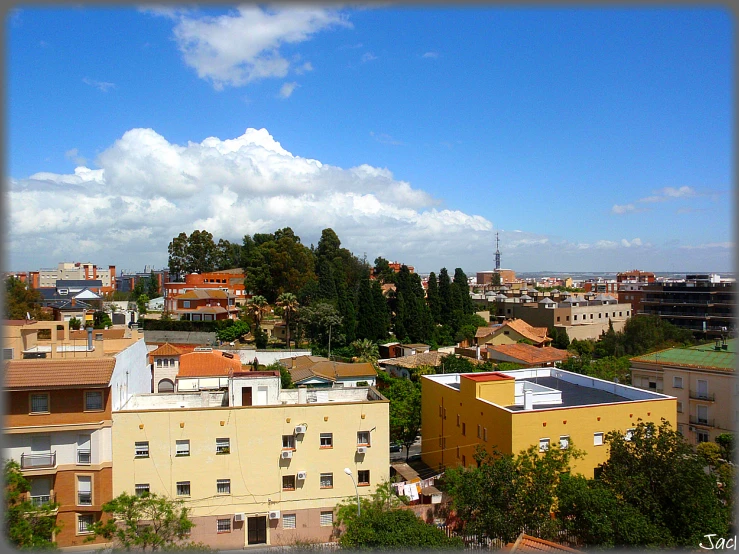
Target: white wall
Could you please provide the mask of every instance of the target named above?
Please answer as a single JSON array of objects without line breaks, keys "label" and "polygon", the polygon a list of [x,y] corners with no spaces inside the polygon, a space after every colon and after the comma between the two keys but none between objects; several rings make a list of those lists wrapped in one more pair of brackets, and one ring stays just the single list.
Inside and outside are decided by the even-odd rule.
[{"label": "white wall", "polygon": [[77,464],[77,448],[78,434],[90,434],[91,463],[96,464],[107,462],[112,462],[112,449],[111,428],[107,427],[93,431],[87,430],[41,433],[5,434],[5,442],[4,457],[14,459],[20,463],[21,454],[31,454],[32,436],[50,436],[51,452],[56,452],[56,461],[57,465]]},{"label": "white wall", "polygon": [[239,357],[242,365],[248,365],[253,363],[255,356],[260,364],[265,365],[269,365],[280,360],[305,355],[311,355],[311,350],[299,350],[295,349],[291,350],[269,351],[246,349],[238,349],[218,348],[219,351],[231,353]]},{"label": "white wall", "polygon": [[151,389],[151,372],[147,354],[147,349],[143,338],[115,355],[116,363],[111,380],[112,411],[116,411],[121,409],[134,393],[149,393]]},{"label": "white wall", "polygon": [[242,406],[242,389],[246,387],[252,387],[252,405],[260,405],[258,390],[259,387],[267,387],[267,405],[273,405],[278,404],[278,399],[280,387],[280,377],[273,376],[271,377],[263,377],[233,378],[231,389],[229,392],[232,406]]}]

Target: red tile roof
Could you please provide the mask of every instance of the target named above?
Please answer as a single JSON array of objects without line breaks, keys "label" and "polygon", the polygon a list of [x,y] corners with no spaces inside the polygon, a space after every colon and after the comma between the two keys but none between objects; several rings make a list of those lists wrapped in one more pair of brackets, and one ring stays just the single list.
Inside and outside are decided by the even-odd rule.
[{"label": "red tile roof", "polygon": [[149,353],[150,356],[171,356],[173,355],[178,356],[184,353],[183,352],[169,343],[165,343]]},{"label": "red tile roof", "polygon": [[493,372],[487,372],[483,373],[463,374],[460,376],[477,382],[499,381],[506,380],[515,380],[515,378],[510,376],[499,373]]},{"label": "red tile roof", "polygon": [[583,553],[581,551],[556,543],[531,536],[522,533],[518,538],[509,552],[513,553],[517,552],[534,553],[548,552],[555,553],[561,552],[570,553]]},{"label": "red tile roof", "polygon": [[180,355],[178,378],[191,377],[224,376],[229,374],[230,369],[235,372],[242,371],[242,366],[238,356],[234,356],[230,357],[224,353],[219,351],[201,352],[194,352],[186,354]]},{"label": "red tile roof", "polygon": [[547,327],[533,327],[521,319],[505,320],[501,326],[503,327],[507,326],[516,331],[524,337],[536,343],[551,341],[552,339],[547,337]]},{"label": "red tile roof", "polygon": [[64,387],[87,386],[108,386],[111,378],[116,361],[114,357],[102,357],[100,358],[40,359],[19,360],[7,361],[4,385],[6,390],[35,389],[50,389]]},{"label": "red tile roof", "polygon": [[566,350],[562,350],[551,347],[538,347],[523,343],[515,343],[502,345],[488,346],[487,349],[488,353],[497,352],[520,361],[526,364],[535,364],[555,362],[563,360],[570,356]]}]

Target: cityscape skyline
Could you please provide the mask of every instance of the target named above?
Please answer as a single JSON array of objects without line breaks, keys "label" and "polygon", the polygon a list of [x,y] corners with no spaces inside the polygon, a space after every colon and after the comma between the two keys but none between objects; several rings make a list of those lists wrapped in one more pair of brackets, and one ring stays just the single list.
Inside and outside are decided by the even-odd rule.
[{"label": "cityscape skyline", "polygon": [[378,256],[412,265],[421,273],[462,266],[468,273],[494,269],[495,234],[500,232],[501,266],[521,272],[615,272],[635,268],[658,272],[733,272],[732,193],[732,22],[727,10],[686,8],[630,9],[374,8],[173,8],[16,9],[8,16],[9,58],[6,271],[32,270],[66,261],[88,261],[136,269],[144,265],[167,266],[167,244],[179,233],[202,229],[239,244],[243,236],[291,227],[305,244],[317,244],[322,228],[333,227],[345,247],[371,262]]}]

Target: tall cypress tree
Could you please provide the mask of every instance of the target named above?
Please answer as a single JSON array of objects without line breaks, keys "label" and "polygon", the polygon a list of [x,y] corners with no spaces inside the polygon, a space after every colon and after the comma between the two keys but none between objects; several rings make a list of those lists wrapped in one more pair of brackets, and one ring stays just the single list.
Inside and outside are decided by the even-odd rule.
[{"label": "tall cypress tree", "polygon": [[442,324],[449,324],[453,308],[451,282],[446,268],[445,267],[440,270],[438,286],[440,301],[440,315]]},{"label": "tall cypress tree", "polygon": [[427,300],[434,323],[441,323],[441,308],[438,285],[437,279],[435,273],[431,272],[428,279]]},{"label": "tall cypress tree", "polygon": [[385,297],[382,291],[382,286],[378,280],[374,280],[371,284],[372,302],[373,300],[375,318],[373,327],[374,331],[374,340],[380,340],[384,339],[388,336],[390,329],[390,311],[388,305],[388,301]]},{"label": "tall cypress tree", "polygon": [[334,273],[332,264],[326,260],[322,260],[318,267],[318,297],[332,303],[336,303],[338,299],[338,292],[336,286]]},{"label": "tall cypress tree", "polygon": [[357,338],[362,339],[376,340],[377,328],[376,321],[377,317],[369,276],[365,276],[360,280],[357,298],[357,319],[356,334]]},{"label": "tall cypress tree", "polygon": [[470,314],[474,313],[474,309],[469,291],[467,276],[461,268],[456,268],[453,282],[453,286],[456,291],[454,302],[454,308],[461,310],[463,314]]}]

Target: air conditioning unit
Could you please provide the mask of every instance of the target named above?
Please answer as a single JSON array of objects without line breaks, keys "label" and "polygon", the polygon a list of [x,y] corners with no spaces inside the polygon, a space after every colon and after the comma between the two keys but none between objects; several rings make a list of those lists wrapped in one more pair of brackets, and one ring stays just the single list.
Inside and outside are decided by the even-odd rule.
[{"label": "air conditioning unit", "polygon": [[297,479],[300,480],[305,480],[307,477],[307,472],[305,471],[299,471],[297,474]]},{"label": "air conditioning unit", "polygon": [[284,450],[286,451],[282,451],[281,456],[282,459],[288,459],[292,458],[293,454],[293,451],[291,450]]},{"label": "air conditioning unit", "polygon": [[294,431],[296,435],[299,434],[304,434],[307,430],[307,425],[303,424],[302,424],[295,427],[295,431]]},{"label": "air conditioning unit", "polygon": [[363,446],[359,446],[358,448],[357,446],[357,453],[360,454],[366,454],[367,452],[367,447]]},{"label": "air conditioning unit", "polygon": [[234,515],[234,521],[245,521],[245,513],[237,513],[235,514]]},{"label": "air conditioning unit", "polygon": [[269,519],[271,520],[275,520],[280,519],[280,511],[278,510],[274,511],[270,511],[269,514]]}]

